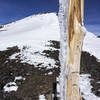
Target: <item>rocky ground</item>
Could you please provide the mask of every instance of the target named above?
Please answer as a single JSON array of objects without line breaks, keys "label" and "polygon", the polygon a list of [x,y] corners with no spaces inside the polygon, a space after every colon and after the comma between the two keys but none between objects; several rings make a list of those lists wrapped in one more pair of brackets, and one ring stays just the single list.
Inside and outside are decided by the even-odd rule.
[{"label": "rocky ground", "polygon": [[[39,67],[43,65],[40,62],[36,68],[34,64],[22,63],[20,57],[20,55],[17,56],[16,59],[10,59],[9,57],[14,54],[20,52],[20,50],[17,46],[8,48],[8,49],[4,51],[0,51],[0,100],[39,100],[39,95],[43,95],[42,94],[46,96],[46,98],[48,98],[48,94],[55,94],[56,92],[56,86],[57,82],[56,79],[59,75],[60,71],[59,52],[59,47],[60,49],[59,42],[57,41],[50,41],[49,40],[50,44],[49,46],[55,48],[55,50],[45,50],[41,53],[45,56],[55,60],[58,67],[58,68],[47,69],[45,65],[45,67]],[[93,56],[86,52],[82,52],[81,67],[81,74],[91,74],[91,85],[93,86],[92,91],[96,96],[100,97],[100,64],[97,59]],[[10,82],[16,82],[17,87],[18,85],[18,89],[15,93],[15,91],[9,92],[4,91],[4,86]],[[17,76],[21,76],[22,78],[19,80],[14,78]],[[56,96],[54,99],[55,100],[57,100]],[[9,88],[12,85],[8,85]],[[25,49],[25,48],[26,47],[22,48]],[[49,66],[51,66],[50,64]]]},{"label": "rocky ground", "polygon": [[100,62],[93,56],[86,52],[82,52],[81,65],[81,75],[82,73],[85,74],[89,74],[92,76],[89,78],[93,80],[90,81],[92,86],[93,86],[92,91],[95,95],[100,97]]},{"label": "rocky ground", "polygon": [[100,38],[100,36],[97,37]]}]

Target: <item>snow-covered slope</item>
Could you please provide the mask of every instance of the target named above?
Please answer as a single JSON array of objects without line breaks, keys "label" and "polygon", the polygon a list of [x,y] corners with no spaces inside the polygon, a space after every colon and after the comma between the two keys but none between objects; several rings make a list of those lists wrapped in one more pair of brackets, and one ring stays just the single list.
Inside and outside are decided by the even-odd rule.
[{"label": "snow-covered slope", "polygon": [[98,59],[100,60],[100,38],[96,38],[98,37],[92,33],[88,32],[87,32],[84,40],[83,51],[87,51],[88,52],[92,55],[93,55]]},{"label": "snow-covered slope", "polygon": [[[55,49],[46,45],[49,45],[49,42],[47,41],[53,40],[60,41],[60,37],[59,24],[57,15],[54,13],[46,13],[48,14],[34,15],[16,22],[14,22],[10,24],[4,26],[4,28],[1,28],[0,31],[0,51],[6,50],[9,47],[18,46],[21,50],[21,52],[19,53],[17,53],[9,57],[11,59],[16,59],[16,56],[19,55],[22,61],[22,62],[26,62],[30,64],[34,64],[35,66],[40,63],[42,63],[50,69],[50,66],[47,66],[50,64],[55,67],[55,61],[54,60],[47,57],[43,56],[42,51],[43,53],[43,50],[53,50]],[[87,32],[86,37],[85,36],[83,47],[83,51],[87,51],[88,52],[92,55],[93,55],[97,58],[100,59],[100,54],[99,49],[100,51],[100,44],[99,46],[100,40],[99,38],[98,38],[93,34],[89,32]],[[89,83],[88,74],[85,79],[84,74],[82,78],[82,75],[81,78],[80,82],[82,91],[84,93],[86,92],[86,88],[89,88],[91,87]],[[87,90],[87,94],[83,96],[88,100],[96,100],[100,100],[100,98],[96,98],[96,96],[90,94],[91,91],[90,88],[88,92]],[[86,82],[84,85],[83,82],[86,81]],[[23,47],[25,47],[24,51],[23,48]],[[90,97],[88,96],[92,96]],[[94,99],[93,98],[94,96]]]},{"label": "snow-covered slope", "polygon": [[[47,58],[43,56],[41,56],[44,49],[45,50],[50,48],[45,46],[46,45],[48,45],[48,41],[51,40],[59,40],[59,29],[58,18],[55,13],[49,13],[51,14],[34,15],[27,18],[21,20],[4,26],[5,27],[1,29],[0,36],[0,50],[4,50],[8,47],[18,46],[21,50],[21,60],[23,60],[23,62],[26,62],[30,64],[34,64],[37,65],[39,63],[43,63],[48,66],[48,64],[54,65],[55,63],[55,61],[51,59]],[[16,54],[11,56],[10,58],[13,59],[18,55],[20,54],[18,53]],[[23,48],[24,45],[27,48],[24,51],[22,50]],[[38,52],[41,54],[35,54],[33,55],[31,54],[36,52]]]},{"label": "snow-covered slope", "polygon": [[59,40],[59,32],[58,19],[55,13],[50,13],[50,14],[34,15],[19,21],[9,24],[4,26],[4,28],[0,29],[1,33],[0,31],[0,50],[6,49],[6,47],[17,45],[24,45],[29,43],[29,45],[33,46],[33,44],[36,45],[41,41],[54,40]]},{"label": "snow-covered slope", "polygon": [[[4,28],[1,28],[0,31],[0,50],[3,50],[7,48],[8,47],[14,46],[17,45],[19,46],[24,45],[34,46],[38,45],[41,41],[44,42],[50,40],[60,40],[59,27],[58,18],[55,13],[47,13],[49,14],[34,15],[21,20],[4,26]],[[86,51],[97,57],[99,60],[100,58],[100,53],[99,51],[100,47],[99,43],[100,45],[100,39],[92,33],[88,32],[87,33],[85,37],[83,48],[83,51]]]}]

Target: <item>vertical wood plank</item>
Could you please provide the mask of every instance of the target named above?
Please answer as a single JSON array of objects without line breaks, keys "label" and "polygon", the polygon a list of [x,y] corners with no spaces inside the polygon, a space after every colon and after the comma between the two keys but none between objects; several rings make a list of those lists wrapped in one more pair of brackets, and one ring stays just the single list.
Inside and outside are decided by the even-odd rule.
[{"label": "vertical wood plank", "polygon": [[84,10],[84,0],[70,0],[69,6],[68,27],[68,40],[69,48],[68,46],[69,50],[68,64],[67,69],[67,89],[66,100],[82,100],[81,97],[80,91],[79,88],[79,82],[80,66],[81,53],[82,49],[83,41],[85,33],[82,31],[81,27],[83,26]]}]

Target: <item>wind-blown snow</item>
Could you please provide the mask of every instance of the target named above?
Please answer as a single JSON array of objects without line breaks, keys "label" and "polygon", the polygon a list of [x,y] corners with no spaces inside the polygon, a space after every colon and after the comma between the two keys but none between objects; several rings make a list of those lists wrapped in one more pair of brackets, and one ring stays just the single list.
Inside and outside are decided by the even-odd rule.
[{"label": "wind-blown snow", "polygon": [[[10,55],[10,59],[15,59],[18,54],[21,54],[21,58],[22,62],[26,62],[30,64],[34,64],[37,65],[37,64],[42,62],[46,65],[50,64],[49,63],[54,66],[55,66],[55,61],[52,59],[45,57],[42,55],[41,55],[43,50],[49,50],[53,49],[51,46],[51,48],[47,46],[49,40],[60,40],[60,35],[58,18],[56,14],[54,13],[49,13],[51,14],[47,14],[37,15],[31,16],[22,20],[9,24],[4,26],[4,28],[1,28],[2,31],[0,31],[0,51],[5,50],[9,47],[15,46],[17,45],[21,50],[22,51],[11,56]],[[98,38],[93,34],[89,32],[88,31],[85,37],[83,47],[83,51],[87,51],[88,52],[92,55],[93,55],[99,59],[100,59],[100,39]],[[86,78],[88,77],[82,76],[81,77],[81,91],[83,92],[87,99],[85,100],[91,100],[87,98],[89,94],[92,98],[92,100],[98,100],[100,99],[95,96],[94,97],[92,92],[91,94],[91,89],[90,80]],[[13,83],[7,83],[4,87],[4,91],[16,91],[18,87],[17,86],[15,82]],[[85,91],[85,86],[88,87],[89,91],[88,90],[87,95],[85,95],[86,89]],[[17,80],[22,79],[22,77],[20,76],[18,76],[14,79]],[[67,54],[66,49],[65,52],[62,48],[62,55],[65,54]],[[66,36],[67,35],[61,34],[62,38]],[[62,46],[67,47],[66,45],[62,43]],[[67,37],[62,41],[67,41]],[[25,47],[27,48],[23,50],[23,47]],[[8,85],[11,85],[9,88]],[[50,75],[53,73],[49,73]],[[85,83],[83,82],[86,81]],[[59,89],[59,84],[58,87]],[[48,67],[49,69],[49,66]]]},{"label": "wind-blown snow", "polygon": [[92,55],[94,55],[99,61],[100,59],[100,38],[96,38],[98,37],[93,34],[94,33],[87,32],[84,40],[83,50],[88,52]]},{"label": "wind-blown snow", "polygon": [[[49,70],[50,69],[54,67],[58,67],[56,66],[54,66],[56,62],[55,61],[54,59],[48,58],[42,55],[42,51],[48,48],[45,48],[45,45],[42,45],[41,43],[36,45],[38,46],[35,48],[35,46],[29,47],[25,47],[25,49],[22,49],[21,47],[21,52],[17,53],[16,53],[8,58],[13,59],[17,59],[15,58],[19,55],[21,62],[24,63],[26,62],[32,65],[33,64],[36,66],[34,67],[39,67],[36,65],[41,64],[43,68],[44,67],[46,66]],[[49,66],[50,65],[52,66]]]},{"label": "wind-blown snow", "polygon": [[86,100],[100,100],[100,98],[94,95],[91,90],[92,89],[91,82],[90,84],[91,79],[88,78],[92,75],[86,74],[82,74],[80,77],[80,88],[82,93],[83,93],[82,97]]}]

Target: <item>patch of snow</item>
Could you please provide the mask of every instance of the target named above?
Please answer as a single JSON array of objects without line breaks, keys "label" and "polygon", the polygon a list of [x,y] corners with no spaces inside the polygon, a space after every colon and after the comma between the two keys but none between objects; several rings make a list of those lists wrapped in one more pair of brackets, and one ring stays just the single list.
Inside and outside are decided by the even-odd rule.
[{"label": "patch of snow", "polygon": [[94,95],[91,90],[92,89],[91,82],[90,84],[91,79],[88,77],[92,76],[88,74],[81,74],[80,77],[80,88],[82,93],[83,93],[82,97],[86,100],[100,100],[100,98]]},{"label": "patch of snow", "polygon": [[59,99],[60,95],[60,85],[59,80],[60,82],[59,77],[56,78],[57,86],[57,96]]},{"label": "patch of snow", "polygon": [[100,84],[100,81],[96,82]]},{"label": "patch of snow", "polygon": [[60,93],[60,86],[61,85],[57,84],[57,92]]},{"label": "patch of snow", "polygon": [[[24,48],[26,49],[21,48],[21,52],[14,54],[9,57],[11,59],[16,59],[16,56],[19,56],[22,63],[28,62],[26,63],[35,65],[35,67],[46,67],[46,65],[48,69],[54,68],[55,67],[59,67],[54,64],[56,63],[55,60],[47,57],[42,54],[42,50],[41,48],[39,49],[40,48],[36,49],[38,48],[28,47],[30,48]],[[46,49],[43,49],[43,50],[48,49],[50,48],[44,47]],[[37,66],[37,65],[41,63],[41,66]],[[38,46],[40,46],[39,44]],[[52,66],[49,66],[50,65]]]},{"label": "patch of snow", "polygon": [[21,76],[16,76],[14,81],[20,80],[24,80],[26,79]]},{"label": "patch of snow", "polygon": [[100,92],[100,88],[98,91]]},{"label": "patch of snow", "polygon": [[60,84],[57,83],[57,97],[60,97]]},{"label": "patch of snow", "polygon": [[16,59],[16,58],[19,54],[20,53],[16,53],[12,55],[8,58],[11,59]]},{"label": "patch of snow", "polygon": [[3,86],[4,92],[8,92],[17,91],[18,87],[15,82],[11,82],[7,83],[4,87]]},{"label": "patch of snow", "polygon": [[39,100],[46,100],[44,95],[40,95],[39,98]]},{"label": "patch of snow", "polygon": [[[42,63],[42,65],[48,66],[48,64],[51,64],[53,67],[55,65],[55,61],[52,59],[46,57],[38,53],[34,54],[35,53],[29,49],[26,50],[21,52],[21,58],[22,62],[26,62],[30,64],[34,64],[35,66],[39,64],[40,63]],[[33,52],[33,54],[31,53]]]},{"label": "patch of snow", "polygon": [[54,72],[49,72],[48,75],[52,75],[53,73]]}]

